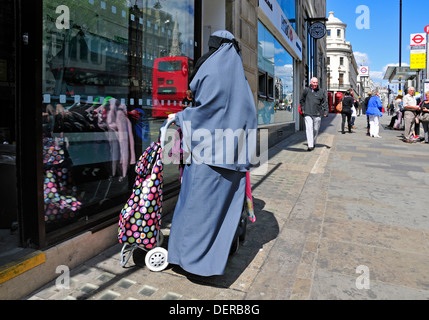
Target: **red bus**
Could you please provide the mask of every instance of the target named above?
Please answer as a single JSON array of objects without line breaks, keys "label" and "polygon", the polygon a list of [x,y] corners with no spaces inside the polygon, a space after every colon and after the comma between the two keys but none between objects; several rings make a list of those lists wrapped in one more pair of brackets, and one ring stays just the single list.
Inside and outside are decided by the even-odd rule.
[{"label": "red bus", "polygon": [[189,78],[193,68],[193,61],[186,57],[164,57],[155,59],[153,71],[153,102],[152,117],[166,117],[171,113],[175,113],[183,110],[182,101],[185,97],[189,82]]}]

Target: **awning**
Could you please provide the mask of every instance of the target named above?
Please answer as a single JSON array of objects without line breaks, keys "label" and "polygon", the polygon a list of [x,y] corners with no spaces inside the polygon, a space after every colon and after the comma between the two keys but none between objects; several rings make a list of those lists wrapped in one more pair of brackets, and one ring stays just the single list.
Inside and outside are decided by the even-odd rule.
[{"label": "awning", "polygon": [[408,80],[412,80],[416,78],[417,76],[417,71],[413,70],[411,70],[409,66],[400,67],[398,66],[388,66],[388,67],[385,74],[383,79],[389,81],[389,83],[399,83],[404,82]]}]

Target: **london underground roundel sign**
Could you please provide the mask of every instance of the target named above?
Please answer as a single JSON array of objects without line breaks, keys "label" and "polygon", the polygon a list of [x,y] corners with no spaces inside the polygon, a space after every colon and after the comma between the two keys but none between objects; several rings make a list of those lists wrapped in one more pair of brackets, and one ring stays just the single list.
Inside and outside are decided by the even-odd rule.
[{"label": "london underground roundel sign", "polygon": [[359,71],[359,75],[362,76],[369,76],[369,70],[368,66],[360,66]]},{"label": "london underground roundel sign", "polygon": [[419,34],[416,34],[412,39],[413,42],[418,45],[419,44],[421,44],[424,40],[423,36]]}]

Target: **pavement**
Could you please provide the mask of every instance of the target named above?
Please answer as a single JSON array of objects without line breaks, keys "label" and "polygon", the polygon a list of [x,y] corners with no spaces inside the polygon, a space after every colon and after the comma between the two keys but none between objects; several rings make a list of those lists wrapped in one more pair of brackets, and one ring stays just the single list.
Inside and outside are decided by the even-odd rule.
[{"label": "pavement", "polygon": [[[366,136],[366,116],[357,117],[354,132],[344,134],[340,132],[341,119],[339,115],[332,114],[322,120],[322,128],[314,151],[308,151],[304,132],[298,132],[270,149],[267,170],[255,169],[251,174],[256,219],[255,223],[248,223],[246,238],[234,255],[230,258],[224,275],[204,278],[186,273],[177,266],[170,266],[162,272],[152,272],[144,264],[144,250],[137,250],[124,268],[120,264],[121,245],[117,244],[27,296],[22,300],[222,300],[226,301],[271,300],[429,300],[429,212],[429,144],[420,143],[408,144],[401,141],[401,131],[384,129],[391,117],[386,114],[381,119],[380,139]],[[170,214],[164,217],[163,233],[168,237]]]}]

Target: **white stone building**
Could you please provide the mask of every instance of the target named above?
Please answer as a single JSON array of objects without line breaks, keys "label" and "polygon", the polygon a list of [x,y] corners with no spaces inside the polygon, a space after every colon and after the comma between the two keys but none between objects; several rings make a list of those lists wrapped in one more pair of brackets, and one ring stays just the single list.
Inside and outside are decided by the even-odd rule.
[{"label": "white stone building", "polygon": [[329,14],[328,21],[326,22],[327,34],[327,57],[328,61],[327,72],[327,80],[329,96],[335,100],[336,93],[340,92],[343,93],[350,88],[354,89],[355,97],[358,97],[358,85],[357,81],[358,73],[358,67],[353,52],[351,43],[346,40],[346,31],[347,25],[334,16],[334,12],[330,11]]}]

